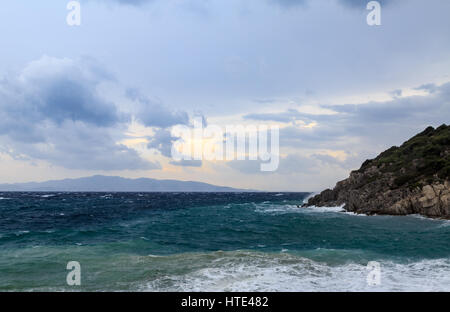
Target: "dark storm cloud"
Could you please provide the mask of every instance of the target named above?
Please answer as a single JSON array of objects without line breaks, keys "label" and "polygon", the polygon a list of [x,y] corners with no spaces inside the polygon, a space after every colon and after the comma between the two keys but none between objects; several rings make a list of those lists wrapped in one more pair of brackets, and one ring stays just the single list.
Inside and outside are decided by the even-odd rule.
[{"label": "dark storm cloud", "polygon": [[3,151],[12,155],[48,161],[52,164],[72,169],[112,170],[135,169],[148,169],[159,168],[158,164],[151,163],[140,158],[136,151],[121,144],[116,144],[113,135],[117,129],[124,128],[129,118],[126,114],[120,113],[115,104],[104,100],[96,90],[101,83],[112,79],[91,60],[74,60],[44,57],[31,63],[18,75],[12,75],[0,80],[0,138]]},{"label": "dark storm cloud", "polygon": [[[301,6],[305,6],[309,2],[313,0],[265,0],[269,3],[278,5],[282,7],[293,8]],[[371,0],[334,0],[337,2],[345,6],[352,8],[360,8],[365,10],[367,5]],[[149,3],[159,1],[157,0],[111,0],[119,4],[126,5],[138,6],[143,5]],[[395,2],[395,0],[377,0],[383,6]]]},{"label": "dark storm cloud", "polygon": [[114,0],[117,2],[124,4],[138,5],[141,4],[148,2],[150,2],[153,0]]},{"label": "dark storm cloud", "polygon": [[[160,152],[162,156],[169,158],[173,157],[172,156],[172,146],[174,142],[179,140],[181,138],[172,136],[170,129],[157,129],[152,137],[147,137],[148,141],[147,148],[156,150]],[[202,161],[192,160],[183,160],[181,161],[172,161],[169,163],[176,166],[197,167],[202,167]],[[203,127],[207,127],[207,123],[206,118],[202,115],[198,115],[197,117],[203,123]]]},{"label": "dark storm cloud", "polygon": [[281,6],[291,8],[289,7],[303,6],[309,0],[267,0],[270,2],[274,4],[277,4]]},{"label": "dark storm cloud", "polygon": [[[139,6],[148,3],[156,1],[154,0],[108,0],[108,2],[113,2],[124,5]],[[88,0],[90,1],[92,1],[93,0]]]},{"label": "dark storm cloud", "polygon": [[167,157],[171,157],[171,151],[173,142],[177,141],[179,139],[177,138],[172,136],[170,131],[165,129],[158,129],[153,136],[148,138],[149,142],[147,146],[150,149],[154,149],[160,152],[163,156]]},{"label": "dark storm cloud", "polygon": [[150,162],[141,158],[137,151],[122,144],[117,144],[112,137],[109,129],[95,127],[86,124],[66,123],[60,126],[51,125],[48,127],[37,127],[33,130],[41,132],[44,137],[45,141],[39,144],[30,144],[9,140],[7,139],[3,141],[8,148],[7,152],[13,156],[24,155],[24,159],[35,160],[43,160],[55,165],[69,169],[92,170],[102,170],[106,171],[115,170],[143,170],[160,169],[160,164]]},{"label": "dark storm cloud", "polygon": [[[369,0],[338,0],[338,2],[348,7],[357,8],[366,9],[367,4],[371,1]],[[378,1],[382,7],[383,6],[389,5],[393,3],[398,2],[398,0],[378,0]]]},{"label": "dark storm cloud", "polygon": [[141,94],[138,90],[134,89],[130,89],[126,91],[126,96],[130,99],[138,103],[139,107],[135,118],[143,124],[148,127],[154,127],[165,128],[180,124],[184,124],[185,125],[189,123],[189,117],[187,113],[183,111],[171,111],[156,100],[153,100]]},{"label": "dark storm cloud", "polygon": [[[370,1],[371,0],[336,0],[336,2],[343,5],[347,7],[360,9],[365,10],[367,5]],[[313,0],[269,0],[270,2],[275,3],[281,6],[288,7],[303,6],[308,2]],[[395,0],[378,0],[379,3],[383,6],[395,2]]]},{"label": "dark storm cloud", "polygon": [[[96,67],[91,67],[90,61],[81,60],[77,63],[67,59],[56,59],[48,57],[44,57],[29,64],[18,77],[7,77],[1,81],[0,90],[1,101],[0,108],[3,118],[2,126],[0,126],[0,133],[10,133],[18,138],[22,137],[20,133],[13,133],[33,128],[37,122],[47,121],[61,124],[66,121],[81,122],[100,127],[108,127],[116,125],[124,118],[117,110],[114,104],[104,100],[98,94],[96,89],[100,82],[106,77],[102,72],[98,72]],[[25,140],[40,140],[39,135],[32,135]]]}]

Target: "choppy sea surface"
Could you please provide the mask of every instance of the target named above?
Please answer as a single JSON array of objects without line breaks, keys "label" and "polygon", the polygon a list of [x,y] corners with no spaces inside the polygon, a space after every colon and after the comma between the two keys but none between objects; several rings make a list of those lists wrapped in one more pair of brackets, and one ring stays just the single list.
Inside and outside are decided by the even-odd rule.
[{"label": "choppy sea surface", "polygon": [[[302,193],[0,193],[0,291],[450,291],[450,221],[433,220],[415,216],[400,217],[388,216],[365,216],[342,212],[342,208],[298,208],[308,194]],[[66,268],[68,261],[78,261],[81,266],[81,286],[68,286],[65,279],[69,272]],[[377,285],[369,284],[367,278],[373,268],[366,267],[371,260],[380,263],[380,278]]]}]

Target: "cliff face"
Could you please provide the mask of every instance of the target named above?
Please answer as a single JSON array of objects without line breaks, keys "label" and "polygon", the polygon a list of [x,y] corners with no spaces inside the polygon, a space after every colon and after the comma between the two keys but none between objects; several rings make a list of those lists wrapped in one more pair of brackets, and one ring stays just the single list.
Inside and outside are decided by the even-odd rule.
[{"label": "cliff face", "polygon": [[359,170],[353,171],[348,179],[338,182],[333,190],[329,189],[310,199],[306,205],[323,207],[344,205],[344,209],[357,213],[398,215],[419,214],[430,217],[450,219],[450,126],[443,125],[436,129],[430,127],[421,133],[412,138],[399,147],[393,147],[382,153],[375,159],[365,161]]}]

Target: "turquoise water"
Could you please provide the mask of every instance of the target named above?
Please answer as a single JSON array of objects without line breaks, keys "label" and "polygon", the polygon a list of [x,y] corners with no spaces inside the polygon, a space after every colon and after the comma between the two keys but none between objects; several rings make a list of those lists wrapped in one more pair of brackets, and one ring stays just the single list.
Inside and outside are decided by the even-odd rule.
[{"label": "turquoise water", "polygon": [[[86,193],[0,193],[0,291],[264,291],[450,291],[450,225],[448,221],[432,220],[419,217],[360,216],[342,212],[340,208],[297,208],[308,194],[302,193]],[[81,286],[67,286],[66,281],[68,261],[78,261],[81,266]],[[378,261],[381,267],[380,285],[370,286],[366,282],[368,261]]]}]

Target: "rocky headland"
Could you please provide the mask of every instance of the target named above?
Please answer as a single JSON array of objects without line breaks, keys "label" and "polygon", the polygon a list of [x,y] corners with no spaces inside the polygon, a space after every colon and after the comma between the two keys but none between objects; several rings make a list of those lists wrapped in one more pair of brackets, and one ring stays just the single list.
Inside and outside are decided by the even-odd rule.
[{"label": "rocky headland", "polygon": [[320,207],[343,206],[345,210],[361,214],[396,215],[418,214],[429,217],[436,218],[450,219],[450,127],[444,124],[436,129],[429,127],[398,147],[394,146],[382,153],[374,159],[365,161],[359,170],[351,172],[350,177],[337,183],[334,189],[328,189],[310,199],[304,206],[316,206]]}]

